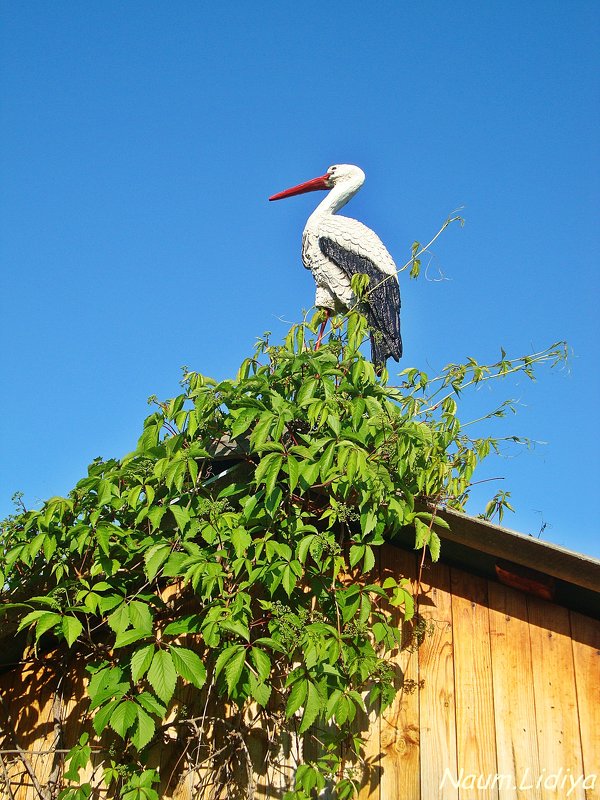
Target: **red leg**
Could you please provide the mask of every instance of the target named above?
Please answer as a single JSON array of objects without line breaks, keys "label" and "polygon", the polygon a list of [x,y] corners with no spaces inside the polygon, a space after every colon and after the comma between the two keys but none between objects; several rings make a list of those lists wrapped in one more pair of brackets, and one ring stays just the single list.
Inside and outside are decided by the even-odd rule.
[{"label": "red leg", "polygon": [[315,351],[317,351],[320,347],[322,339],[324,334],[325,328],[329,319],[330,314],[330,310],[327,308],[325,308],[325,319],[321,326],[315,346]]}]

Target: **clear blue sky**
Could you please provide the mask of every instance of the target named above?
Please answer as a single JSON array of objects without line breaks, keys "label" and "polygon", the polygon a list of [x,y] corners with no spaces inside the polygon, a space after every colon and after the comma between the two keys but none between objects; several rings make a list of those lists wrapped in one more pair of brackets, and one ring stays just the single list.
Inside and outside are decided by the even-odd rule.
[{"label": "clear blue sky", "polygon": [[513,449],[484,468],[478,478],[503,477],[501,482],[480,484],[470,511],[477,513],[498,487],[510,491],[518,514],[505,517],[505,525],[549,540],[600,557],[598,510],[599,442],[599,97],[600,7],[596,0],[503,2],[230,2],[3,2],[1,10],[1,116],[2,402],[0,515],[12,511],[11,493],[23,490],[28,507],[69,490],[95,456],[120,456],[134,447],[151,393],[163,398],[177,394],[181,364],[218,378],[232,376],[258,336],[268,328],[278,337],[314,300],[313,280],[300,263],[300,235],[317,194],[269,204],[268,195],[321,173],[332,163],[356,163],[367,172],[367,183],[345,212],[373,226],[400,264],[407,260],[413,240],[427,241],[450,212],[462,205],[467,226],[451,229],[437,245],[430,278],[440,269],[447,280],[402,281],[403,365],[431,371],[470,355],[482,361],[496,360],[501,346],[515,357],[566,338],[573,352],[568,371],[542,372],[537,383],[511,382],[479,393],[478,400],[491,406],[508,396],[520,398],[521,413],[493,431],[519,434],[548,443],[529,451]]}]

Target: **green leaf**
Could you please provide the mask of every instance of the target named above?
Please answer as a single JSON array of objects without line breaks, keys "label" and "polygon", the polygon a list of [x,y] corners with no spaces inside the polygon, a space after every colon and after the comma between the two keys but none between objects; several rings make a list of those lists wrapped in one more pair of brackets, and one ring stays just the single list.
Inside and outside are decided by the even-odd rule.
[{"label": "green leaf", "polygon": [[117,648],[126,647],[132,644],[148,637],[148,633],[142,630],[136,629],[130,629],[122,632],[119,632],[115,638],[114,647]]},{"label": "green leaf", "polygon": [[365,548],[363,566],[363,573],[367,573],[371,571],[375,564],[375,558],[373,550],[368,544]]},{"label": "green leaf", "polygon": [[96,538],[103,552],[108,556],[110,553],[110,548],[109,543],[112,530],[111,526],[101,524],[96,528],[95,535],[96,533]]},{"label": "green leaf", "polygon": [[362,559],[365,552],[365,545],[352,545],[350,549],[349,556],[350,566],[353,567]]},{"label": "green leaf", "polygon": [[308,686],[308,681],[305,679],[299,679],[292,685],[286,705],[285,716],[289,719],[304,703],[307,694]]},{"label": "green leaf", "polygon": [[305,707],[300,726],[299,733],[301,734],[308,730],[318,717],[322,709],[323,704],[321,696],[315,684],[310,681],[308,681],[307,692],[305,703]]},{"label": "green leaf", "polygon": [[234,439],[244,433],[245,433],[257,416],[257,409],[253,408],[245,408],[236,412],[235,420],[231,428],[231,435]]},{"label": "green leaf", "polygon": [[[179,530],[183,532],[190,521],[190,513],[185,507],[178,504],[169,504],[169,509],[174,517]],[[185,469],[185,463],[182,468]]]},{"label": "green leaf", "polygon": [[315,378],[310,378],[303,383],[298,393],[296,400],[297,404],[302,407],[303,406],[309,404],[313,397],[317,386],[317,382]]},{"label": "green leaf", "polygon": [[158,543],[149,549],[145,554],[146,574],[149,581],[153,581],[161,566],[165,563],[171,552],[171,545],[164,543]]},{"label": "green leaf", "polygon": [[231,534],[231,540],[237,557],[239,558],[243,557],[250,546],[252,542],[252,538],[248,532],[243,528],[236,528]]},{"label": "green leaf", "polygon": [[133,627],[149,634],[152,632],[153,626],[153,619],[149,604],[139,601],[131,601],[129,604],[129,617]]},{"label": "green leaf", "polygon": [[137,704],[129,700],[122,702],[115,708],[110,717],[109,721],[110,727],[124,739],[127,733],[136,720],[138,708]]},{"label": "green leaf", "polygon": [[250,694],[261,706],[266,707],[269,701],[272,691],[271,686],[257,679],[255,675],[251,672],[250,677]]},{"label": "green leaf", "polygon": [[235,645],[230,645],[223,650],[221,652],[217,658],[215,665],[215,678],[218,678],[229,660],[238,652],[244,649],[242,645],[237,644]]},{"label": "green leaf", "polygon": [[71,647],[77,639],[83,630],[83,625],[80,620],[73,616],[64,616],[62,622],[62,630],[69,647]]},{"label": "green leaf", "polygon": [[200,657],[193,651],[184,647],[170,646],[169,650],[172,657],[173,663],[177,672],[182,678],[200,689],[206,683],[206,669]]},{"label": "green leaf", "polygon": [[143,708],[137,705],[136,717],[137,715],[137,723],[133,734],[131,740],[135,748],[139,751],[143,749],[153,738],[155,731],[155,722]]},{"label": "green leaf", "polygon": [[148,692],[143,692],[136,696],[137,701],[147,712],[155,714],[162,718],[166,713],[166,708],[158,699]]},{"label": "green leaf", "polygon": [[131,658],[130,666],[132,679],[133,683],[137,683],[145,674],[149,668],[153,658],[155,650],[154,644],[150,644],[135,651]]},{"label": "green leaf", "polygon": [[111,715],[114,709],[121,701],[120,699],[116,700],[112,700],[97,710],[94,715],[92,722],[93,727],[97,735],[100,736],[104,730],[108,727]]},{"label": "green leaf", "polygon": [[266,488],[267,494],[271,494],[275,486],[280,469],[283,462],[283,456],[279,453],[270,453],[260,461],[256,470],[255,477],[257,485],[264,483]]},{"label": "green leaf", "polygon": [[428,545],[431,555],[432,561],[436,562],[439,558],[441,547],[441,543],[440,538],[436,532],[432,531],[429,538]]},{"label": "green leaf", "polygon": [[230,696],[233,695],[241,676],[245,662],[245,648],[240,648],[227,662],[225,666],[225,672],[228,690]]},{"label": "green leaf", "polygon": [[293,492],[296,487],[298,483],[300,466],[297,460],[292,456],[288,454],[287,461],[287,466],[288,470],[289,482],[290,491]]},{"label": "green leaf", "polygon": [[252,647],[250,653],[250,658],[255,667],[259,677],[263,682],[270,676],[271,668],[271,661],[268,655],[263,651],[255,647]]},{"label": "green leaf", "polygon": [[130,622],[129,613],[129,609],[126,603],[123,601],[107,619],[108,625],[117,634],[124,632],[129,626]]},{"label": "green leaf", "polygon": [[171,654],[163,650],[159,650],[155,652],[150,668],[148,671],[148,680],[158,696],[164,703],[168,704],[174,693],[177,680],[177,673],[173,663]]},{"label": "green leaf", "polygon": [[430,530],[429,526],[424,523],[423,521],[418,518],[414,518],[415,532],[416,535],[415,540],[415,549],[420,549],[424,547],[429,540]]}]

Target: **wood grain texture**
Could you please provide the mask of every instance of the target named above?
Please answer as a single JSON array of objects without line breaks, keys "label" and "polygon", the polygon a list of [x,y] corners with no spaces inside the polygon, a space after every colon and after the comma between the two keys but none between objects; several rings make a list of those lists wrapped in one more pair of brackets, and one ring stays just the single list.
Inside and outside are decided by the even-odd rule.
[{"label": "wood grain texture", "polygon": [[[424,569],[419,609],[424,620],[434,622],[417,652],[402,651],[393,661],[405,673],[408,689],[399,695],[381,719],[376,712],[359,720],[359,727],[368,732],[365,753],[368,765],[359,800],[600,800],[600,622],[454,568],[436,564]],[[57,763],[53,747],[70,748],[90,725],[87,711],[85,664],[69,660],[77,656],[59,648],[41,659],[0,675],[0,800],[39,800],[41,796],[16,749],[21,747],[36,781],[44,789]],[[304,751],[291,726],[279,736],[258,717],[246,741],[254,766],[255,800],[280,800],[292,784],[296,766],[313,755],[310,744]],[[191,772],[196,752],[184,756],[174,726],[156,746],[156,763],[162,766],[164,800],[208,800],[210,791],[199,787],[199,777]],[[418,563],[414,552],[389,545],[381,548],[380,577],[408,575],[414,582]],[[190,717],[203,711],[194,708],[194,690],[178,687],[177,701],[188,706]],[[502,782],[477,789],[476,778],[513,775],[517,789]],[[594,786],[577,784],[570,792],[569,776],[598,776]],[[211,698],[209,716],[225,718]],[[224,739],[223,728],[209,740]],[[455,781],[443,780],[447,767]],[[557,788],[555,776],[566,779]],[[9,778],[10,794],[2,782]],[[111,798],[111,792],[100,795],[104,800]]]},{"label": "wood grain texture", "polygon": [[586,800],[600,800],[600,622],[574,612],[570,613],[571,631],[580,733],[584,772],[586,776],[598,775],[593,787],[591,779],[587,780]]},{"label": "wood grain texture", "polygon": [[[382,752],[381,799],[402,798],[402,800],[421,800],[420,777],[419,720],[418,693],[418,654],[410,647],[399,651],[393,658],[393,662],[403,676],[403,685],[392,704],[383,714],[381,720],[381,748]],[[389,547],[386,553],[384,564],[388,572],[396,577],[403,576],[411,579],[414,588],[416,579],[416,553]],[[399,613],[395,624],[401,623]],[[405,633],[410,636],[410,627]],[[382,573],[382,579],[386,576]]]},{"label": "wood grain texture", "polygon": [[[562,786],[562,792],[554,788],[551,776],[558,775],[583,775],[583,768],[573,658],[570,629],[569,612],[563,608],[536,598],[527,597],[533,671],[533,686],[535,699],[540,771],[539,775],[543,780],[540,793],[543,800],[555,800],[566,795],[569,785]],[[585,790],[580,786],[576,786],[569,796],[569,800],[585,800]]]},{"label": "wood grain texture", "polygon": [[[457,750],[459,777],[463,775],[462,786],[467,786],[467,792],[458,796],[476,800],[498,800],[498,786],[491,783],[497,773],[497,764],[491,666],[491,660],[487,598],[487,585],[486,580],[455,569],[451,569],[452,609],[454,636],[454,668],[456,700]],[[467,781],[467,776],[474,776],[471,786]]]},{"label": "wood grain texture", "polygon": [[438,798],[442,800],[458,800],[458,790],[449,778],[457,779],[456,727],[456,713],[454,689],[453,640],[452,629],[452,603],[449,568],[438,563],[429,566],[424,572],[421,592],[420,612],[428,627],[428,632],[419,650],[419,705],[421,740],[421,793],[423,798]]},{"label": "wood grain texture", "polygon": [[488,588],[493,693],[496,733],[499,800],[541,800],[541,790],[535,786],[527,790],[518,787],[529,784],[528,775],[540,775],[536,726],[535,703],[533,688],[533,669],[527,617],[527,603],[525,595],[513,589],[490,582]]}]

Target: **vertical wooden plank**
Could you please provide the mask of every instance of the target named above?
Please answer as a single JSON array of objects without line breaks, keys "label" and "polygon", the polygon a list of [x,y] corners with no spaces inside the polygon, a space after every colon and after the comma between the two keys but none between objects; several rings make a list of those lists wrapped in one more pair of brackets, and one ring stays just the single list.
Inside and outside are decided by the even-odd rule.
[{"label": "vertical wooden plank", "polygon": [[471,800],[498,800],[498,789],[495,780],[497,766],[489,633],[489,617],[487,603],[487,585],[486,580],[452,568],[451,574],[453,631],[454,635],[456,705],[457,711],[457,750],[459,777],[461,781],[459,797]]},{"label": "vertical wooden plank", "polygon": [[366,739],[363,754],[364,760],[364,768],[358,800],[383,800],[380,791],[381,765],[380,722],[380,706],[379,701],[367,716],[362,710],[357,713],[356,727]]},{"label": "vertical wooden plank", "polygon": [[[499,796],[500,800],[541,800],[541,789],[535,786],[535,780],[540,775],[533,682],[533,675],[526,596],[522,593],[490,581],[488,588],[493,694],[495,716]],[[534,784],[527,790],[518,787]]]},{"label": "vertical wooden plank", "polygon": [[428,632],[419,650],[419,697],[421,760],[421,791],[423,799],[458,800],[457,788],[456,717],[454,680],[452,616],[449,567],[437,563],[431,565],[423,574],[423,581],[420,596],[420,613],[427,624]]},{"label": "vertical wooden plank", "polygon": [[[400,798],[404,800],[421,800],[420,783],[419,713],[418,700],[418,655],[409,648],[400,650],[392,661],[404,675],[404,686],[398,693],[393,703],[381,716],[381,747],[382,751],[381,800]],[[396,580],[403,576],[411,579],[414,590],[416,582],[416,554],[391,546],[383,554],[385,568]],[[401,623],[399,612],[395,624]]]},{"label": "vertical wooden plank", "polygon": [[[527,597],[529,618],[540,770],[542,800],[553,800],[566,794],[571,787],[567,782],[561,788],[561,781],[570,774],[576,776],[583,775],[583,768],[572,647],[570,631],[569,613],[566,609],[533,597]],[[585,791],[580,785],[574,787],[569,796],[569,800],[585,800]]]},{"label": "vertical wooden plank", "polygon": [[[600,800],[600,622],[572,611],[570,615],[572,644],[577,695],[577,701],[584,773],[586,789],[586,800]],[[596,780],[592,779],[593,774],[597,776]]]}]

